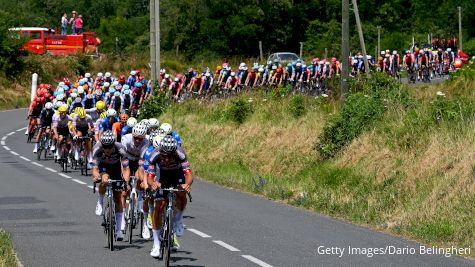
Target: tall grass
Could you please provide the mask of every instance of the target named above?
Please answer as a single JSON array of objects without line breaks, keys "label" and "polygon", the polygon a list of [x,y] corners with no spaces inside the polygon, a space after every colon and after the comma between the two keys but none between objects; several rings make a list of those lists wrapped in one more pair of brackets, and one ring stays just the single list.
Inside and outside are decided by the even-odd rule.
[{"label": "tall grass", "polygon": [[0,267],[15,267],[18,265],[17,264],[11,240],[9,235],[4,231],[0,229]]}]

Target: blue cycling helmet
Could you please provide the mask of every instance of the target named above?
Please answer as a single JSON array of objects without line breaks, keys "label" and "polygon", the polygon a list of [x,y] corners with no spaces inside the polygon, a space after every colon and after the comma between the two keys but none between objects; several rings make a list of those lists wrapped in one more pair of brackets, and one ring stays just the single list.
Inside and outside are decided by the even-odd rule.
[{"label": "blue cycling helmet", "polygon": [[136,84],[135,82],[135,87],[142,87],[142,83],[141,82],[137,82]]},{"label": "blue cycling helmet", "polygon": [[81,79],[80,81],[79,79],[79,85],[82,86],[86,83]]}]

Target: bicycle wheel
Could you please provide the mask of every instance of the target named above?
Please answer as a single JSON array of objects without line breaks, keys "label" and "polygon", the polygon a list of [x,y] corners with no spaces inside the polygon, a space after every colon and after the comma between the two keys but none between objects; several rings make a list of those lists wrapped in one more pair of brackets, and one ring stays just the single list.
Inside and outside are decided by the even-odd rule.
[{"label": "bicycle wheel", "polygon": [[172,217],[173,215],[171,211],[169,209],[167,212],[167,226],[165,230],[165,234],[164,247],[163,245],[164,251],[164,261],[165,267],[169,267],[171,249],[172,243]]},{"label": "bicycle wheel", "polygon": [[43,148],[42,144],[42,140],[41,139],[38,145],[37,154],[37,160],[40,161],[42,152],[42,148]]},{"label": "bicycle wheel", "polygon": [[109,216],[109,211],[110,209],[108,201],[105,206],[104,204],[104,208],[102,216],[103,220],[102,225],[104,229],[104,233],[107,241],[107,248],[110,248],[109,230],[109,223],[110,225]]},{"label": "bicycle wheel", "polygon": [[68,158],[68,154],[67,150],[64,146],[66,145],[64,144],[63,143],[62,152],[62,160],[61,158],[62,162],[63,172],[66,173],[67,173]]},{"label": "bicycle wheel", "polygon": [[134,212],[135,208],[135,198],[132,194],[129,202],[128,217],[128,226],[127,228],[129,240],[129,244],[132,244],[133,226],[134,226],[135,214]]},{"label": "bicycle wheel", "polygon": [[109,247],[112,252],[114,249],[115,228],[115,217],[113,205],[113,197],[109,195],[108,200],[109,210],[108,214],[108,218],[109,222],[108,227]]}]

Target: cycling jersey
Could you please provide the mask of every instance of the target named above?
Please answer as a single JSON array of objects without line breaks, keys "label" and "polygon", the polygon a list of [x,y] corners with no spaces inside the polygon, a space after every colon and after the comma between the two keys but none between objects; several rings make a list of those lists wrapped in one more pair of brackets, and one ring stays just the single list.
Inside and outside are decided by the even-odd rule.
[{"label": "cycling jersey", "polygon": [[117,142],[115,144],[111,155],[107,157],[102,145],[99,141],[93,148],[93,158],[92,165],[94,168],[98,168],[100,173],[105,173],[109,174],[111,180],[122,180],[122,169],[125,169],[129,167],[129,161],[127,157],[125,147],[121,144]]},{"label": "cycling jersey", "polygon": [[124,99],[120,96],[116,96],[112,97],[111,103],[111,107],[117,111],[118,112],[122,106],[123,100]]},{"label": "cycling jersey", "polygon": [[134,142],[133,135],[131,134],[127,134],[122,137],[121,144],[126,148],[126,152],[128,157],[131,161],[138,161],[140,158],[141,153],[143,149],[144,148],[149,146],[150,145],[148,136],[145,136],[145,138],[142,143],[137,144]]},{"label": "cycling jersey", "polygon": [[121,138],[122,134],[123,123],[119,121],[120,122],[115,122],[112,127],[112,131],[115,136],[116,136],[117,140],[117,142],[121,142]]},{"label": "cycling jersey", "polygon": [[118,121],[118,120],[115,116],[112,120],[112,123],[109,123],[109,118],[105,117],[107,118],[102,119],[102,120],[99,125],[99,130],[103,132],[104,131],[108,130],[112,130],[112,127],[114,123]]},{"label": "cycling jersey", "polygon": [[143,166],[144,171],[147,171],[148,170],[150,157],[154,149],[154,146],[152,145],[148,147],[147,146],[144,150],[143,148],[140,158],[143,159],[142,164],[142,168]]},{"label": "cycling jersey", "polygon": [[149,176],[155,179],[157,178],[155,175],[156,170],[159,170],[159,176],[158,178],[163,187],[167,187],[173,185],[183,184],[185,181],[184,173],[191,173],[190,165],[186,157],[184,150],[179,146],[176,151],[170,154],[165,154],[160,152],[159,148],[155,148],[152,152],[148,161],[149,166],[148,167],[147,172]]},{"label": "cycling jersey", "polygon": [[171,136],[174,137],[177,142],[178,146],[180,146],[181,148],[182,144],[181,138],[180,136],[177,132],[173,132],[172,131]]},{"label": "cycling jersey", "polygon": [[132,127],[130,127],[127,125],[126,125],[122,127],[121,134],[123,136],[132,132]]},{"label": "cycling jersey", "polygon": [[84,109],[91,109],[95,107],[95,99],[93,98],[90,99],[86,98],[84,99],[82,104],[83,104]]},{"label": "cycling jersey", "polygon": [[68,115],[65,115],[62,117],[57,113],[53,115],[52,120],[52,128],[67,128],[68,126],[68,122],[72,122],[73,118]]},{"label": "cycling jersey", "polygon": [[35,117],[35,118],[39,117],[41,112],[43,108],[43,105],[39,102],[37,102],[33,101],[30,106],[30,116]]},{"label": "cycling jersey", "polygon": [[86,115],[87,116],[83,119],[81,119],[77,116],[73,119],[72,124],[72,125],[77,131],[81,132],[83,136],[87,134],[89,129],[89,127],[93,128],[93,121],[91,117],[92,116]]},{"label": "cycling jersey", "polygon": [[43,109],[40,114],[40,120],[41,128],[50,127],[51,127],[53,116],[54,115],[54,111],[52,110],[49,111],[45,109]]}]

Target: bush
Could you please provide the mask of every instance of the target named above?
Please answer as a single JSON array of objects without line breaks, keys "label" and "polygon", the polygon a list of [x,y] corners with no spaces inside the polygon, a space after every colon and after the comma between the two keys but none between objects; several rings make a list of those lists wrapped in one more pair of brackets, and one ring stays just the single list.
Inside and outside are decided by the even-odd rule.
[{"label": "bush", "polygon": [[303,115],[305,114],[306,110],[305,111],[304,97],[301,95],[295,95],[291,100],[289,109],[293,117],[298,118]]},{"label": "bush", "polygon": [[153,117],[158,118],[170,105],[170,100],[164,95],[166,94],[158,94],[160,95],[156,95],[152,96],[144,102],[142,106],[139,111],[139,115],[138,118],[141,119],[148,119]]},{"label": "bush", "polygon": [[252,114],[253,110],[251,104],[243,99],[239,99],[237,100],[232,100],[231,105],[228,110],[228,115],[231,120],[239,124],[242,124],[250,114]]},{"label": "bush", "polygon": [[374,121],[384,113],[384,102],[380,99],[376,97],[365,95],[361,93],[357,93],[349,96],[346,101],[343,110],[336,116],[330,119],[319,138],[319,140],[315,146],[315,148],[323,158],[331,158],[343,147],[349,143],[363,132]]}]

